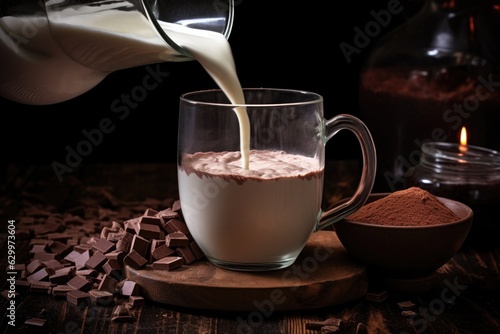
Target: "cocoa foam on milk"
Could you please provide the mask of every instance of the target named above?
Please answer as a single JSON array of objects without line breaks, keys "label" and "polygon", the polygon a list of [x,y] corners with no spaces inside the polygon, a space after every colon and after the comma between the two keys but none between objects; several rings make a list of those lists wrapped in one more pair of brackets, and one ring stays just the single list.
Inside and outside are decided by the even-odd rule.
[{"label": "cocoa foam on milk", "polygon": [[322,173],[316,159],[299,155],[289,154],[283,151],[250,150],[249,157],[250,169],[241,168],[241,152],[232,151],[222,152],[200,152],[193,154],[183,156],[181,169],[187,174],[195,173],[199,177],[212,177],[216,176],[228,180],[232,179],[242,184],[246,179],[262,180],[266,180],[295,177],[307,179],[315,177],[320,177]]}]

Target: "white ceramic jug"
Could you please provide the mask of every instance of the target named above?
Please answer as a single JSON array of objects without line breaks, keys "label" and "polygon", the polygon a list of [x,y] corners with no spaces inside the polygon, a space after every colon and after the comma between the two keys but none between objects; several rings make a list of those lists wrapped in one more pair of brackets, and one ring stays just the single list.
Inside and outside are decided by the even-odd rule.
[{"label": "white ceramic jug", "polygon": [[213,31],[223,34],[227,39],[232,29],[234,0],[205,1],[201,0],[189,1],[155,0],[3,0],[0,5],[0,96],[24,104],[41,105],[52,104],[68,100],[84,93],[93,88],[110,73],[117,70],[161,62],[193,60],[192,56],[172,39],[178,29],[186,27]]}]

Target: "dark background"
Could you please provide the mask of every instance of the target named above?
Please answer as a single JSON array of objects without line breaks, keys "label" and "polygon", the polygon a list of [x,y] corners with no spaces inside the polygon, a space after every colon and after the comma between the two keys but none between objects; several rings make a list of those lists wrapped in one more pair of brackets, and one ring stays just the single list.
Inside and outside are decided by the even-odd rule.
[{"label": "dark background", "polygon": [[[390,24],[382,29],[360,53],[352,55],[352,61],[348,63],[339,46],[342,41],[353,45],[356,26],[363,30],[366,24],[374,19],[370,12],[386,9],[389,2],[395,0],[357,1],[323,1],[315,0],[295,2],[287,1],[235,0],[235,19],[232,32],[229,38],[241,83],[245,87],[264,87],[289,88],[314,91],[325,97],[325,117],[330,118],[339,113],[347,113],[358,115],[357,88],[360,68],[374,43],[386,33],[415,14],[422,4],[421,0],[401,0],[402,13],[392,16]],[[146,73],[145,66],[113,72],[91,91],[69,101],[47,106],[30,106],[12,102],[0,97],[0,138],[3,163],[51,164],[54,160],[64,163],[67,145],[74,147],[84,138],[81,130],[97,128],[100,120],[107,117],[116,118],[110,108],[112,101],[141,84]],[[125,120],[118,122],[114,131],[105,135],[102,141],[81,163],[106,162],[152,162],[175,161],[177,126],[178,98],[183,93],[194,90],[218,88],[197,61],[161,63],[160,70],[170,74],[157,89],[148,92],[147,98],[136,107]],[[332,159],[356,159],[360,157],[356,138],[348,132],[338,134],[327,144],[327,158]]]}]

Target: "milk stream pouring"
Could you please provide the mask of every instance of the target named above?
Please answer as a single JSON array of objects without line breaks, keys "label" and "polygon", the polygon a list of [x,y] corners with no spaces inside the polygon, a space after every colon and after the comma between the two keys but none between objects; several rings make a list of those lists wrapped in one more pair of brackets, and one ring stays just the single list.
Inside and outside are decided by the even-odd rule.
[{"label": "milk stream pouring", "polygon": [[121,1],[69,0],[1,0],[0,8],[0,96],[24,104],[40,105],[53,104],[71,99],[92,89],[110,73],[117,70],[155,63],[173,61],[184,61],[196,59],[189,49],[197,50],[196,44],[204,39],[221,37],[225,40],[230,34],[233,18],[233,1],[211,1],[197,0],[193,1],[139,0]]}]

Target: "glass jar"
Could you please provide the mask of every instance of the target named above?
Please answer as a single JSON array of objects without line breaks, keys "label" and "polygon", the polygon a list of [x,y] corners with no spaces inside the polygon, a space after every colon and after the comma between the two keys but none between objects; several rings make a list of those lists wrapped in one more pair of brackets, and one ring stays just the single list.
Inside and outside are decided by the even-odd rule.
[{"label": "glass jar", "polygon": [[378,192],[393,191],[404,187],[405,181],[404,176],[408,170],[419,163],[422,143],[428,141],[454,141],[463,125],[468,128],[470,144],[500,150],[500,137],[496,128],[500,121],[500,44],[497,39],[500,34],[500,0],[426,0],[420,12],[415,16],[383,37],[374,47],[361,71],[359,98],[361,118],[371,131],[377,150],[377,179],[373,190]]},{"label": "glass jar", "polygon": [[499,237],[500,222],[498,215],[500,204],[500,152],[486,148],[475,146],[455,144],[443,142],[427,142],[422,145],[422,152],[419,164],[411,168],[405,176],[406,181],[405,186],[409,187],[416,186],[428,191],[436,196],[453,199],[466,204],[474,211],[474,218],[473,231],[477,234],[481,233],[483,238],[490,236]]}]

